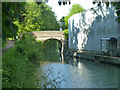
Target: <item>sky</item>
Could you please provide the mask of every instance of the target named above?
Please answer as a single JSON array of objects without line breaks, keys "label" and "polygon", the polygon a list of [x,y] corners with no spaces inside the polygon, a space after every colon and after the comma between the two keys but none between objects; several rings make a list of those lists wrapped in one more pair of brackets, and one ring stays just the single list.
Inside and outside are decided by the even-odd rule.
[{"label": "sky", "polygon": [[63,5],[62,3],[61,7],[58,3],[58,0],[49,0],[47,4],[48,5],[52,7],[52,11],[55,12],[56,17],[57,15],[57,20],[59,20],[63,17],[61,16],[68,16],[66,15],[70,12],[69,11],[73,4],[80,4],[85,10],[89,9],[93,7],[95,7],[97,6],[92,3],[93,0],[70,0],[71,2],[71,4],[69,5]]}]

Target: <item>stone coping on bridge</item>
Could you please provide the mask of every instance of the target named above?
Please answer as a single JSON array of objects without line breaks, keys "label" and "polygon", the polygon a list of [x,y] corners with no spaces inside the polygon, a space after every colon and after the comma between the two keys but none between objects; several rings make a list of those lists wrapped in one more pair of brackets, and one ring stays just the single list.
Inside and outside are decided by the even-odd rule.
[{"label": "stone coping on bridge", "polygon": [[[35,36],[36,40],[40,40],[44,41],[48,39],[56,39],[60,40],[60,41],[65,39],[64,36],[64,32],[60,31],[36,31],[32,32],[28,32],[23,34],[31,33]],[[22,37],[22,34],[19,36]]]},{"label": "stone coping on bridge", "polygon": [[64,35],[65,34],[61,31],[33,31],[35,32],[29,32],[32,33],[37,37],[46,36],[59,36],[63,37]]}]

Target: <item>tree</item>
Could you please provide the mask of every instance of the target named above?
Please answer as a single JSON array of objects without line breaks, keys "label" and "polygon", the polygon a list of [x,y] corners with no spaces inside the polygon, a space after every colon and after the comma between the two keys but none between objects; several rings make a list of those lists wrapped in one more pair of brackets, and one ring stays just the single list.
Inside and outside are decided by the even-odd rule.
[{"label": "tree", "polygon": [[15,38],[16,37],[16,33],[18,29],[18,27],[13,23],[14,21],[19,20],[22,18],[23,18],[22,13],[22,12],[24,9],[24,7],[25,3],[15,2],[3,2],[2,5],[2,9],[3,7],[2,12],[2,39],[6,40],[6,38],[13,38],[14,37]]},{"label": "tree", "polygon": [[44,3],[42,3],[40,7],[41,7],[42,11],[41,19],[42,17],[44,20],[43,24],[45,28],[43,29],[46,30],[59,30],[59,24],[57,20],[56,19],[55,13],[52,11],[52,8]]},{"label": "tree", "polygon": [[12,38],[17,36],[15,35],[19,35],[19,33],[31,32],[33,31],[50,30],[59,30],[59,25],[56,19],[55,13],[52,11],[51,7],[50,7],[43,2],[42,2],[39,4],[35,2],[11,2],[13,3],[9,2],[4,2],[2,7],[3,7],[2,20],[3,18],[2,23],[2,32],[3,30],[2,35],[3,39],[6,40],[6,38]]},{"label": "tree", "polygon": [[65,26],[65,22],[64,18],[66,17],[62,17],[59,21],[61,23],[60,28],[61,26],[62,30],[69,28]]},{"label": "tree", "polygon": [[75,4],[71,6],[73,7],[71,8],[69,13],[68,16],[67,16],[64,18],[65,22],[65,26],[68,27],[68,19],[74,14],[84,11],[84,10],[79,4]]},{"label": "tree", "polygon": [[19,26],[19,31],[18,33],[30,32],[35,31],[52,30],[59,30],[59,25],[56,19],[54,12],[52,12],[51,7],[50,7],[44,3],[39,4],[39,5],[35,2],[30,2],[26,4],[25,9],[26,10],[25,13],[25,18],[23,22],[21,23],[20,23],[17,21],[14,23]]}]

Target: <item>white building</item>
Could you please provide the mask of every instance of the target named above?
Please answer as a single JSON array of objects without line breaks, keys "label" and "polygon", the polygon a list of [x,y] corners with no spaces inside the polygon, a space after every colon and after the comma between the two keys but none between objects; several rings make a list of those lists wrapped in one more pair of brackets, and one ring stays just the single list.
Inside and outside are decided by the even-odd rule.
[{"label": "white building", "polygon": [[119,50],[120,44],[120,38],[119,33],[120,35],[119,25],[117,21],[115,20],[117,19],[116,10],[112,5],[109,5],[109,7],[105,6],[107,5],[102,3],[99,7],[93,8],[90,9],[77,14],[75,14],[69,18],[69,49],[74,50],[83,51],[85,50],[90,51],[107,52],[112,53],[120,52],[120,48]]}]

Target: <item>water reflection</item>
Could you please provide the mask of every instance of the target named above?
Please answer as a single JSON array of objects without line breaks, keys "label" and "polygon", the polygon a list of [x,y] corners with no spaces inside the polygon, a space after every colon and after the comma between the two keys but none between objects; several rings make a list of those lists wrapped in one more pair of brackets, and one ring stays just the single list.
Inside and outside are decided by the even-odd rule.
[{"label": "water reflection", "polygon": [[[46,73],[51,70],[52,73],[47,76],[49,80],[54,80],[56,78],[57,81],[55,82],[62,82],[57,85],[56,86],[56,87],[65,88],[117,88],[118,86],[118,68],[110,65],[102,64],[90,61],[84,60],[79,60],[74,58],[68,57],[66,58],[64,58],[64,64],[58,63],[52,63],[46,64],[46,65],[42,67],[42,70]],[[58,77],[60,78],[57,78]]]},{"label": "water reflection", "polygon": [[[99,63],[87,60],[85,60],[69,57],[65,57],[61,54],[59,53],[57,47],[54,46],[52,42],[51,44],[47,44],[47,48],[49,49],[46,49],[44,57],[45,63],[40,67],[42,67],[43,76],[47,77],[42,79],[42,85],[46,85],[46,87],[50,87],[65,88],[117,88],[118,86],[118,68],[114,66],[110,65],[104,64]],[[50,61],[55,61],[54,60],[58,62],[52,62]],[[51,48],[52,50],[52,51],[50,50]],[[48,63],[45,62],[50,62]],[[56,51],[55,49],[56,47]]]},{"label": "water reflection", "polygon": [[60,59],[61,55],[60,57],[61,47],[62,47],[60,42],[57,40],[53,40],[55,39],[51,40],[53,39],[49,40],[48,40],[44,42],[44,53],[43,60],[46,61],[60,61]]}]

